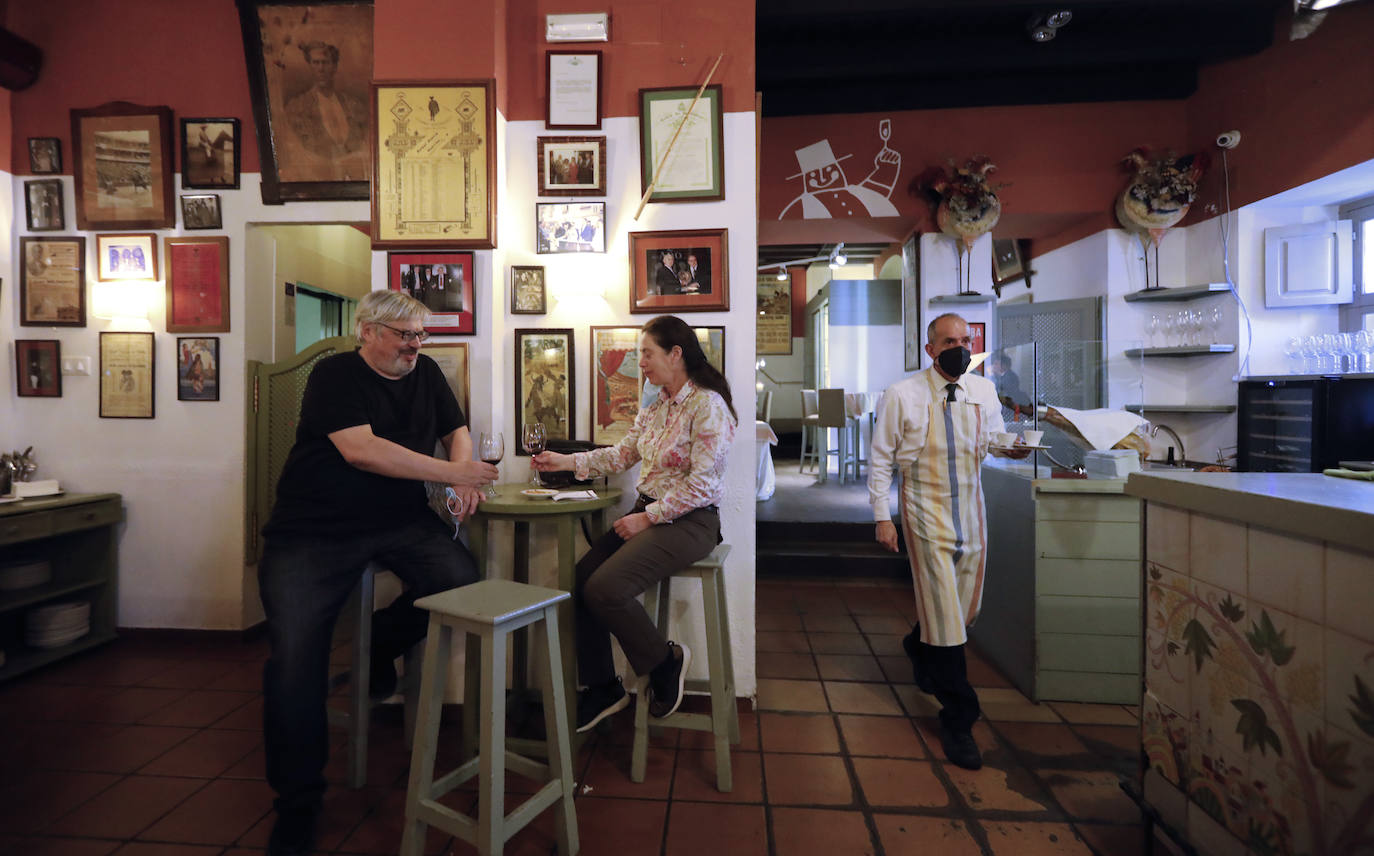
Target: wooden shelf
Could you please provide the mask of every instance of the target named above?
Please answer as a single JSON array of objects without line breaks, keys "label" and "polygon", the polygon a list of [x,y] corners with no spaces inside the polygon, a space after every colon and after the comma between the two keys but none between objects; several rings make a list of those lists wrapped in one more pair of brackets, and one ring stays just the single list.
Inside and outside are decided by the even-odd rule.
[{"label": "wooden shelf", "polygon": [[103,577],[74,582],[50,582],[22,589],[0,592],[0,613],[92,588],[105,584],[108,580]]},{"label": "wooden shelf", "polygon": [[928,302],[930,306],[955,305],[984,304],[996,301],[996,296],[992,294],[958,294],[931,297]]},{"label": "wooden shelf", "polygon": [[1125,357],[1182,357],[1198,355],[1233,353],[1237,347],[1232,344],[1212,344],[1204,345],[1152,348],[1137,348],[1125,349]]},{"label": "wooden shelf", "polygon": [[1224,414],[1235,412],[1238,408],[1234,405],[1188,405],[1184,404],[1170,405],[1131,404],[1125,406],[1125,410],[1134,413],[1156,412],[1173,413]]},{"label": "wooden shelf", "polygon": [[1159,301],[1163,302],[1186,301],[1203,298],[1225,293],[1230,290],[1227,283],[1221,282],[1170,288],[1149,289],[1125,294],[1124,299],[1128,302],[1152,302]]}]

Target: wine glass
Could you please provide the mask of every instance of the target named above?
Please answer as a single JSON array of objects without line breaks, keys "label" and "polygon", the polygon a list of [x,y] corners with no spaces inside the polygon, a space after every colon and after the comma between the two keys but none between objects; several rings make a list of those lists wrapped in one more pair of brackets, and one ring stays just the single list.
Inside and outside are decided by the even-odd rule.
[{"label": "wine glass", "polygon": [[[525,424],[523,428],[522,441],[525,451],[532,457],[544,451],[546,447],[546,433],[545,426],[539,422]],[[531,460],[531,477],[530,484],[534,487],[542,487],[539,472],[533,465]]]},{"label": "wine glass", "polygon": [[1155,348],[1157,338],[1161,325],[1159,314],[1151,314],[1147,325],[1148,345]]},{"label": "wine glass", "polygon": [[1365,372],[1374,371],[1374,331],[1365,329],[1358,331],[1355,335],[1355,345],[1359,355],[1357,366],[1357,371]]},{"label": "wine glass", "polygon": [[1285,354],[1288,359],[1288,365],[1290,374],[1300,374],[1304,373],[1303,355],[1303,341],[1301,337],[1293,337],[1288,340],[1285,350]]},{"label": "wine glass", "polygon": [[[498,465],[504,456],[504,440],[501,432],[482,432],[480,435],[478,453],[480,460],[493,465]],[[494,485],[488,484],[485,489],[486,497],[497,497],[497,492]]]},{"label": "wine glass", "polygon": [[1217,344],[1221,343],[1220,334],[1223,317],[1223,313],[1220,306],[1213,306],[1210,310],[1208,316],[1208,320],[1211,330],[1212,343]]}]

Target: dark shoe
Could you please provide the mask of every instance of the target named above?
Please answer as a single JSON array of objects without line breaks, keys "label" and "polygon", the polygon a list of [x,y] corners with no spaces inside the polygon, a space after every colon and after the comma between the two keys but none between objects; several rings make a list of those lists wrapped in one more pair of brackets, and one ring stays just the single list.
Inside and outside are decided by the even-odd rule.
[{"label": "dark shoe", "polygon": [[912,664],[913,674],[913,681],[919,690],[928,694],[933,694],[934,688],[928,677],[923,674],[919,667],[917,656],[919,641],[914,632],[906,635],[902,641],[902,646]]},{"label": "dark shoe", "polygon": [[589,687],[578,694],[576,733],[583,733],[589,731],[605,718],[622,710],[628,706],[630,699],[621,679],[618,675],[611,683],[598,687]]},{"label": "dark shoe", "polygon": [[690,663],[691,653],[687,647],[671,641],[668,643],[670,651],[668,658],[651,672],[649,683],[650,694],[649,714],[657,718],[663,718],[669,716],[677,711],[682,701],[686,675]]},{"label": "dark shoe", "polygon": [[941,744],[946,757],[950,762],[965,769],[974,770],[981,769],[982,765],[981,753],[970,731],[954,731],[942,725],[940,733]]},{"label": "dark shoe", "polygon": [[374,652],[371,659],[369,682],[369,696],[374,701],[383,701],[396,693],[398,684],[398,677],[395,665],[395,658],[385,657]]},{"label": "dark shoe", "polygon": [[278,816],[270,836],[268,846],[268,856],[307,856],[313,852],[315,844],[316,817],[315,813],[285,813]]}]

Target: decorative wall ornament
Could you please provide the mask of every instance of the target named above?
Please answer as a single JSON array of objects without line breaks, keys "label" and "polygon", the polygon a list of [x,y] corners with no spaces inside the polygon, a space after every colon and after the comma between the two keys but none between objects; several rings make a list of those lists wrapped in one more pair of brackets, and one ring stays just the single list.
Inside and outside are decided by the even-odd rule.
[{"label": "decorative wall ornament", "polygon": [[989,184],[988,178],[997,168],[987,156],[975,156],[957,167],[951,158],[947,167],[929,167],[917,177],[913,185],[914,189],[928,196],[935,206],[936,221],[942,233],[956,240],[959,260],[959,294],[974,294],[968,284],[972,269],[965,270],[964,255],[970,252],[978,238],[992,230],[1000,218],[1001,204],[996,192],[1007,183]]},{"label": "decorative wall ornament", "polygon": [[[1133,171],[1131,181],[1116,199],[1116,215],[1123,228],[1137,236],[1145,252],[1146,289],[1158,288],[1158,247],[1165,233],[1185,217],[1196,195],[1200,179],[1210,160],[1205,152],[1180,156],[1171,151],[1162,156],[1152,158],[1149,147],[1139,147],[1128,154],[1122,161]],[[1149,250],[1154,250],[1156,264],[1154,282],[1150,278]]]}]

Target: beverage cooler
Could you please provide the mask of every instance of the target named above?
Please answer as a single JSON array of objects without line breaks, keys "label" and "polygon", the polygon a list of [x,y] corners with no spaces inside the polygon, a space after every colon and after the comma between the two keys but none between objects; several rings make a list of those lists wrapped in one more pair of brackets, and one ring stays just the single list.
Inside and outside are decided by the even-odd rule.
[{"label": "beverage cooler", "polygon": [[1252,472],[1317,472],[1349,462],[1368,462],[1374,459],[1374,375],[1313,376],[1304,375],[1247,379],[1239,384],[1237,469]]}]

